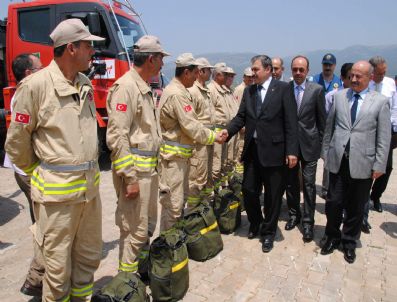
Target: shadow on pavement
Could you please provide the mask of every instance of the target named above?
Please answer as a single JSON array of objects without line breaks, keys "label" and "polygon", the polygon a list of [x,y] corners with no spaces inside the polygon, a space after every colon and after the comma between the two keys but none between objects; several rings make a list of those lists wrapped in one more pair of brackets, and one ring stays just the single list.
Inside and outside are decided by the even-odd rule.
[{"label": "shadow on pavement", "polygon": [[95,289],[94,293],[95,293],[97,289],[98,290],[100,289],[112,280],[113,276],[103,276],[103,277],[94,282],[94,289]]},{"label": "shadow on pavement", "polygon": [[14,200],[10,198],[12,198],[19,195],[22,191],[18,190],[14,192],[14,193],[9,196],[11,197],[6,197],[0,196],[0,226],[1,226],[7,223],[20,214],[21,210],[25,207]]},{"label": "shadow on pavement", "polygon": [[385,231],[385,233],[389,235],[391,237],[395,239],[397,239],[397,222],[383,222],[380,226],[381,229]]},{"label": "shadow on pavement", "polygon": [[118,239],[116,240],[115,240],[107,242],[103,242],[102,255],[102,259],[105,259],[110,251],[114,249],[119,243],[119,239]]}]

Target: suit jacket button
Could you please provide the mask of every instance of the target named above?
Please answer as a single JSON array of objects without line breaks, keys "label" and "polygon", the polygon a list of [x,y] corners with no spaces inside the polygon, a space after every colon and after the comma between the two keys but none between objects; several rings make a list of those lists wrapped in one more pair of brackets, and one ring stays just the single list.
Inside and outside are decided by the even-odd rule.
[{"label": "suit jacket button", "polygon": [[346,145],[343,145],[343,147],[346,147]]}]

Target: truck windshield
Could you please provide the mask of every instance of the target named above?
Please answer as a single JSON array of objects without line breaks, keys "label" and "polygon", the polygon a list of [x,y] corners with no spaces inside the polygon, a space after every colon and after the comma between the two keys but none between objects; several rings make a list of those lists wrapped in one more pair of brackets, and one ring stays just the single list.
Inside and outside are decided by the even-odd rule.
[{"label": "truck windshield", "polygon": [[118,29],[117,24],[114,25],[116,29],[121,42],[122,42],[122,37],[123,37],[129,54],[132,54],[133,50],[133,46],[139,39],[141,37],[144,35],[143,31],[140,25],[129,19],[116,14],[116,17],[121,29],[121,33]]}]

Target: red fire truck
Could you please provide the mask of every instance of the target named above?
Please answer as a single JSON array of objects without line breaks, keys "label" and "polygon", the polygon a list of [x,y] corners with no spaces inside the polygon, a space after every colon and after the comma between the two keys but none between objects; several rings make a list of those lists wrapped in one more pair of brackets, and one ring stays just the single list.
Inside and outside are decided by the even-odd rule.
[{"label": "red fire truck", "polygon": [[[9,4],[8,9],[8,17],[0,23],[0,86],[3,90],[3,94],[0,98],[0,150],[4,144],[6,128],[10,120],[10,101],[15,90],[16,82],[11,69],[11,63],[16,56],[22,53],[33,53],[39,56],[44,66],[48,65],[53,58],[53,51],[52,42],[49,35],[58,23],[68,18],[80,18],[89,29],[91,33],[106,38],[105,42],[94,42],[96,52],[91,70],[87,72],[92,81],[94,89],[94,97],[97,109],[98,133],[102,147],[104,140],[107,122],[106,99],[108,90],[113,83],[128,70],[131,64],[131,55],[134,43],[144,34],[143,25],[138,15],[128,0],[37,0],[28,2]],[[154,92],[160,93],[162,76],[151,81]]]}]

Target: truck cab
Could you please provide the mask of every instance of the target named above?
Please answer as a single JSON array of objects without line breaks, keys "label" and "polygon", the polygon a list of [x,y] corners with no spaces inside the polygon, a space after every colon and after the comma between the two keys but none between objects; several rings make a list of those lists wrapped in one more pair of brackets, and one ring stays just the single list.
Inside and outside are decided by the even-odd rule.
[{"label": "truck cab", "polygon": [[[59,22],[70,18],[80,18],[89,29],[91,33],[106,38],[104,42],[94,42],[94,47],[96,51],[92,69],[87,72],[92,80],[94,91],[94,98],[97,110],[98,132],[103,147],[107,124],[106,101],[107,93],[112,84],[130,68],[134,42],[144,35],[144,31],[137,15],[128,0],[123,1],[107,0],[37,0],[29,2],[10,4],[8,8],[8,18],[0,23],[0,86],[3,90],[3,94],[0,98],[0,148],[4,145],[5,135],[5,129],[8,125],[10,120],[10,102],[17,84],[11,70],[11,63],[15,57],[22,53],[34,53],[41,59],[43,66],[47,66],[53,58],[53,51],[52,42],[49,35]],[[162,85],[159,77],[151,83],[153,89],[159,94]]]}]

